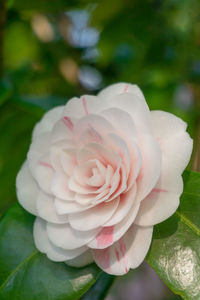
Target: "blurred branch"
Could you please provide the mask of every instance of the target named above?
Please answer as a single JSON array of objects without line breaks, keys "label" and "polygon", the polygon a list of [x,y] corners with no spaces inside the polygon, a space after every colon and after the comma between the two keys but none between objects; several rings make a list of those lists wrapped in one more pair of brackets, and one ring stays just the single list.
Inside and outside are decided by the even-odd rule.
[{"label": "blurred branch", "polygon": [[6,0],[0,0],[0,76],[2,76],[3,72],[3,50],[4,34],[4,29],[6,18]]}]

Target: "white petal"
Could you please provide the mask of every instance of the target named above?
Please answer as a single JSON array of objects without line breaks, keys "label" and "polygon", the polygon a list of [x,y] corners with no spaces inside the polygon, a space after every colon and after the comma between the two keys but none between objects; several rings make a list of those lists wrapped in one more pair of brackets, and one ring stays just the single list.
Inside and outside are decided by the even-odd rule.
[{"label": "white petal", "polygon": [[102,250],[96,249],[92,251],[94,259],[98,266],[106,272],[110,274],[117,275],[122,275],[128,272],[129,269],[138,267],[144,260],[150,246],[152,235],[153,227],[142,228],[133,224],[122,238],[111,246]]},{"label": "white petal", "polygon": [[[54,143],[55,143],[61,140],[67,140],[72,139],[73,133],[73,129],[75,125],[76,121],[76,120],[66,117],[67,119],[66,121],[64,118],[64,116],[62,119],[55,123],[55,124],[51,132],[51,142]],[[67,121],[68,120],[68,123]]]},{"label": "white petal", "polygon": [[126,112],[130,114],[131,117],[136,128],[136,133],[139,134],[148,133],[152,133],[152,128],[151,117],[149,109],[144,98],[145,97],[139,97],[135,94],[134,93],[126,92],[127,93],[123,93],[115,95],[110,95],[112,96],[104,101],[108,102],[109,107],[115,107]]},{"label": "white petal", "polygon": [[158,143],[154,137],[152,135],[148,134],[149,135],[142,135],[139,141],[139,145],[142,158],[142,164],[139,175],[138,174],[137,181],[137,201],[141,201],[142,200],[148,195],[155,185],[159,178],[161,170],[161,151]]},{"label": "white petal", "polygon": [[98,143],[102,144],[103,142],[102,138],[106,133],[113,132],[114,130],[111,124],[111,123],[101,116],[100,116],[96,114],[90,114],[80,119],[76,124],[74,130],[74,136],[78,144],[86,144],[90,142]]},{"label": "white petal", "polygon": [[61,118],[63,110],[64,110],[64,106],[59,106],[52,109],[46,113],[44,115],[40,122],[38,122],[34,128],[33,133],[32,139],[34,140],[37,136],[46,132],[50,132],[52,129],[55,123]]},{"label": "white petal", "polygon": [[78,98],[73,98],[67,102],[67,103],[64,110],[63,115],[66,115],[79,119],[86,115],[94,113],[96,114],[97,113],[104,108],[104,103],[98,97],[89,95],[83,95],[80,99]]},{"label": "white petal", "polygon": [[74,259],[69,260],[68,259],[65,263],[70,266],[75,267],[83,267],[90,264],[94,261],[93,258],[93,257],[90,250],[88,250],[86,251],[79,256]]},{"label": "white petal", "polygon": [[46,156],[42,156],[35,167],[34,174],[34,176],[41,189],[45,192],[51,194],[51,185],[54,173],[54,170],[52,166],[48,155]]},{"label": "white petal", "polygon": [[48,236],[52,243],[59,247],[66,249],[74,249],[79,248],[85,245],[96,236],[100,229],[96,229],[88,231],[79,231],[72,229],[70,225],[68,224],[57,224],[47,223],[47,232]]},{"label": "white petal", "polygon": [[81,205],[78,203],[74,201],[66,201],[56,198],[55,201],[55,205],[57,213],[61,215],[64,214],[76,213],[79,212],[89,209],[92,206],[85,206]]},{"label": "white petal", "polygon": [[116,225],[108,227],[104,227],[93,240],[88,243],[88,246],[91,248],[102,249],[106,248],[110,246],[115,242],[119,240],[125,233],[127,231],[134,221],[137,214],[139,208],[139,204],[135,203],[134,203],[130,210],[128,214],[121,222],[116,224]]},{"label": "white petal", "polygon": [[62,215],[62,216],[57,214],[54,202],[55,201],[53,197],[41,191],[40,191],[37,198],[37,205],[38,215],[45,220],[50,222],[55,223],[61,224],[64,223],[68,223],[68,219],[66,215]]},{"label": "white petal", "polygon": [[87,248],[86,247],[82,247],[77,249],[69,250],[65,250],[61,248],[57,247],[50,242],[47,235],[46,226],[46,222],[40,218],[36,218],[34,225],[33,232],[34,239],[36,246],[36,247],[40,252],[44,253],[48,254],[47,255],[50,260],[60,262],[58,261],[63,261],[77,257],[81,254],[87,250]]},{"label": "white petal", "polygon": [[30,170],[33,176],[35,175],[35,170],[40,161],[41,158],[49,152],[50,144],[50,137],[51,137],[49,133],[43,133],[38,136],[37,135],[32,143],[31,143],[27,156]]},{"label": "white petal", "polygon": [[[118,108],[114,107],[113,107],[111,108],[110,108],[101,112],[101,115],[110,122],[116,131],[122,137],[128,142],[130,139],[137,140],[136,128],[134,124],[133,120],[130,114],[127,112]],[[119,121],[120,119],[120,123]]]},{"label": "white petal", "polygon": [[69,189],[68,184],[69,179],[67,175],[63,173],[59,172],[61,173],[56,172],[53,176],[51,186],[51,191],[55,196],[55,197],[59,198],[63,200],[69,201],[74,199],[74,193]]},{"label": "white petal", "polygon": [[[186,127],[184,122],[180,119],[171,114],[164,112],[158,112],[156,111],[152,113],[155,134],[159,141],[162,152],[162,156],[161,175],[159,180],[150,194],[143,200],[137,217],[135,222],[140,225],[147,226],[156,224],[166,219],[174,213],[179,204],[179,199],[183,189],[183,184],[181,176],[182,173],[189,161],[192,150],[192,141],[188,134],[185,131]],[[163,137],[161,136],[161,132],[163,132]]]},{"label": "white petal", "polygon": [[102,202],[102,203],[91,208],[83,212],[71,214],[69,216],[69,221],[71,225],[73,228],[81,231],[90,230],[98,227],[103,225],[108,219],[110,219],[116,210],[118,206],[120,198],[117,198],[112,201],[108,202]]},{"label": "white petal", "polygon": [[103,226],[112,226],[120,222],[125,218],[132,206],[135,200],[135,199],[137,188],[136,183],[129,191],[124,193],[121,195],[120,196],[120,201],[118,206],[115,212],[112,216]]},{"label": "white petal", "polygon": [[128,83],[116,83],[118,84],[113,84],[107,87],[101,91],[98,95],[98,97],[99,97],[103,100],[111,98],[119,94],[126,93],[128,92],[129,93],[133,94],[138,97],[142,99],[144,99],[143,93],[137,85],[135,85]]},{"label": "white petal", "polygon": [[17,196],[20,204],[28,211],[32,214],[37,215],[38,215],[36,205],[36,201],[38,194],[38,187],[36,183],[29,170],[27,161],[25,161],[20,170],[17,176],[16,181],[16,186]]}]

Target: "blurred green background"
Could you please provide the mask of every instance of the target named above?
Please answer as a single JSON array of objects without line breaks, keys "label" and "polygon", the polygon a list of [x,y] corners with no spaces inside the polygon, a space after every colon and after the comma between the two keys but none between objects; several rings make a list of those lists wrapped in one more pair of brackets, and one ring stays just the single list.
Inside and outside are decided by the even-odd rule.
[{"label": "blurred green background", "polygon": [[[84,94],[95,94],[106,85],[122,81],[138,84],[144,93],[150,108],[171,112],[184,119],[188,124],[188,129],[195,142],[193,157],[189,168],[200,170],[200,109],[200,0],[105,0],[101,1],[53,0],[7,0],[0,0],[0,72],[2,76],[0,83],[0,214],[1,216],[16,199],[15,192],[15,177],[20,166],[25,158],[30,140],[32,128],[45,111],[57,105],[63,104],[72,97]],[[108,300],[130,300],[134,299],[139,300],[182,299],[172,295],[147,265],[143,265],[135,277],[135,271],[117,281]]]}]

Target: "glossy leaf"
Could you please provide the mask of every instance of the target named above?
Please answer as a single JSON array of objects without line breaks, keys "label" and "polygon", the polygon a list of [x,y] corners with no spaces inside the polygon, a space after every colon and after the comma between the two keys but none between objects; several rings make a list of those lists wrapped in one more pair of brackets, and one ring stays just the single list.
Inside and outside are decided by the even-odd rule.
[{"label": "glossy leaf", "polygon": [[64,263],[55,263],[46,258],[46,256],[37,251],[34,245],[32,234],[32,230],[34,217],[28,213],[16,202],[10,209],[1,221],[0,224],[0,299],[3,300],[13,299],[18,300],[70,300],[75,300],[80,298],[96,280],[102,271],[94,264],[88,266],[80,269],[69,267]]},{"label": "glossy leaf", "polygon": [[171,290],[180,295],[185,299],[192,300],[200,300],[200,214],[199,216],[200,208],[200,173],[185,171],[183,178],[184,178],[184,191],[181,197],[181,202],[178,210],[173,216],[164,222],[156,226],[155,225],[153,240],[151,248],[147,257],[147,260],[152,267],[168,286]]}]

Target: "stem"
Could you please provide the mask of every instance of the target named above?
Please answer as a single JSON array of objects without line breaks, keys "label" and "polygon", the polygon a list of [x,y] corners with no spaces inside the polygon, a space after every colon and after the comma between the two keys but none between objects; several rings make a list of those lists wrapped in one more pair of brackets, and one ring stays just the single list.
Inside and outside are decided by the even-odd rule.
[{"label": "stem", "polygon": [[0,0],[0,77],[2,77],[3,73],[3,67],[4,69],[3,62],[3,57],[4,35],[4,30],[6,19],[6,0]]}]

